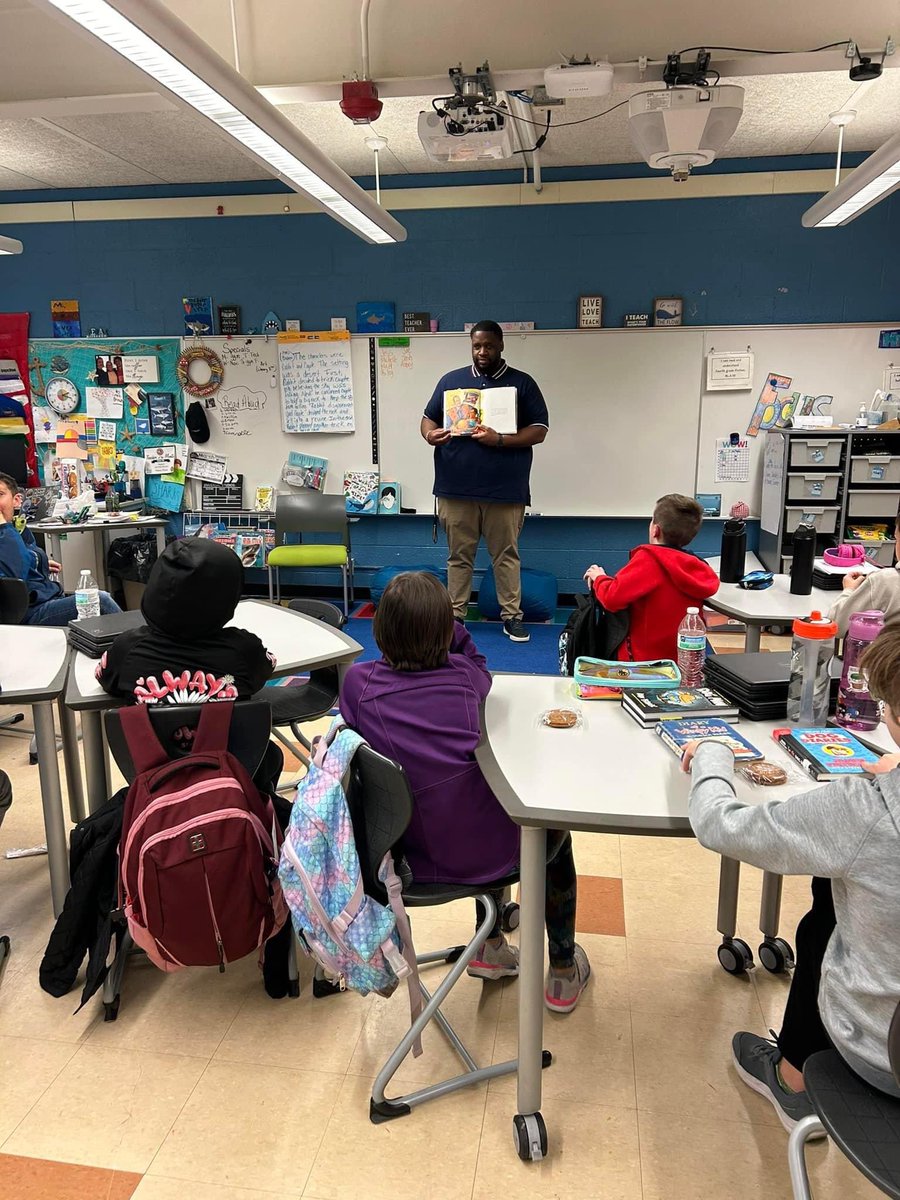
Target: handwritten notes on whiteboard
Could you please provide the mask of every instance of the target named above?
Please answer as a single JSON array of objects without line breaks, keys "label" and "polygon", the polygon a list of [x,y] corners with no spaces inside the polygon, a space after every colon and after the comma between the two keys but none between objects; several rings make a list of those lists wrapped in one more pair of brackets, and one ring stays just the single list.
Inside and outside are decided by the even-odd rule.
[{"label": "handwritten notes on whiteboard", "polygon": [[217,405],[222,431],[226,436],[243,437],[249,436],[264,416],[269,398],[264,391],[255,391],[242,384],[219,390]]},{"label": "handwritten notes on whiteboard", "polygon": [[336,432],[351,432],[355,430],[349,333],[302,334],[292,333],[289,341],[286,335],[279,335],[279,362],[281,377],[283,431],[291,433]]}]

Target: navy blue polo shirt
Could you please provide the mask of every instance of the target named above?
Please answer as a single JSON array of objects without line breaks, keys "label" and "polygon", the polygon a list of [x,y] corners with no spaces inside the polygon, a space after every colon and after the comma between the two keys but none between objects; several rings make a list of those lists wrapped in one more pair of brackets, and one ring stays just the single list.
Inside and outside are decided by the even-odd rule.
[{"label": "navy blue polo shirt", "polygon": [[[445,443],[434,447],[435,480],[433,492],[438,497],[527,504],[531,502],[529,481],[533,455],[531,447],[518,448],[485,446],[469,437],[454,437]],[[547,407],[539,387],[533,378],[502,361],[492,377],[482,376],[474,365],[449,372],[440,379],[424,412],[426,417],[442,427],[444,419],[443,395],[445,391],[463,388],[515,387],[517,395],[517,423],[519,431],[534,424],[549,428]]]}]

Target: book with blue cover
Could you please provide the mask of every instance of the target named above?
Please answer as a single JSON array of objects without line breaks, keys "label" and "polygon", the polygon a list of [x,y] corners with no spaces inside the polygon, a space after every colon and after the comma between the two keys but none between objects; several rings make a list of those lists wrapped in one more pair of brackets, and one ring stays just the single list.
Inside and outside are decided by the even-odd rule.
[{"label": "book with blue cover", "polygon": [[842,776],[864,774],[881,756],[864,745],[850,731],[839,728],[792,728],[776,731],[773,735],[786,752],[817,781],[821,781]]},{"label": "book with blue cover", "polygon": [[665,720],[658,723],[655,728],[656,733],[671,750],[680,757],[686,745],[693,740],[700,739],[720,741],[733,751],[736,762],[748,762],[763,758],[763,754],[725,721],[717,718],[698,719]]}]

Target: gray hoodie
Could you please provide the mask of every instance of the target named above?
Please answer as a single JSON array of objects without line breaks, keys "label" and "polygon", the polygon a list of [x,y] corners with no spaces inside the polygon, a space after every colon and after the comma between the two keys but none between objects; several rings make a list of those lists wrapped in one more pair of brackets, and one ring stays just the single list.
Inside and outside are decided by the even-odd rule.
[{"label": "gray hoodie", "polygon": [[812,875],[831,879],[837,925],[824,956],[818,1006],[824,1026],[838,1050],[859,1073],[884,1090],[900,1095],[892,1077],[887,1050],[888,1030],[900,996],[900,768],[876,777],[849,776],[785,801],[774,799],[756,806],[738,801],[733,785],[733,755],[722,743],[702,742],[693,761],[689,816],[694,831],[701,844],[715,852],[774,873]]}]

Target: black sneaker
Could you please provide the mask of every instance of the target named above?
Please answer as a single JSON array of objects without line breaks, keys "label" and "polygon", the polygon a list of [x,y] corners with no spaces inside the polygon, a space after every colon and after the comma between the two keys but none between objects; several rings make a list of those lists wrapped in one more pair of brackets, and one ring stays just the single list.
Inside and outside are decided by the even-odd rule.
[{"label": "black sneaker", "polygon": [[[813,1106],[805,1093],[786,1092],[780,1084],[776,1068],[782,1057],[781,1052],[775,1043],[757,1035],[746,1032],[735,1033],[732,1043],[733,1061],[739,1076],[750,1088],[768,1100],[773,1106],[784,1128],[790,1133],[801,1119],[814,1113]],[[824,1132],[813,1137],[824,1137]]]},{"label": "black sneaker", "polygon": [[517,618],[510,618],[503,622],[503,632],[514,642],[520,642],[525,643],[530,641],[530,634],[525,627],[521,620]]}]

